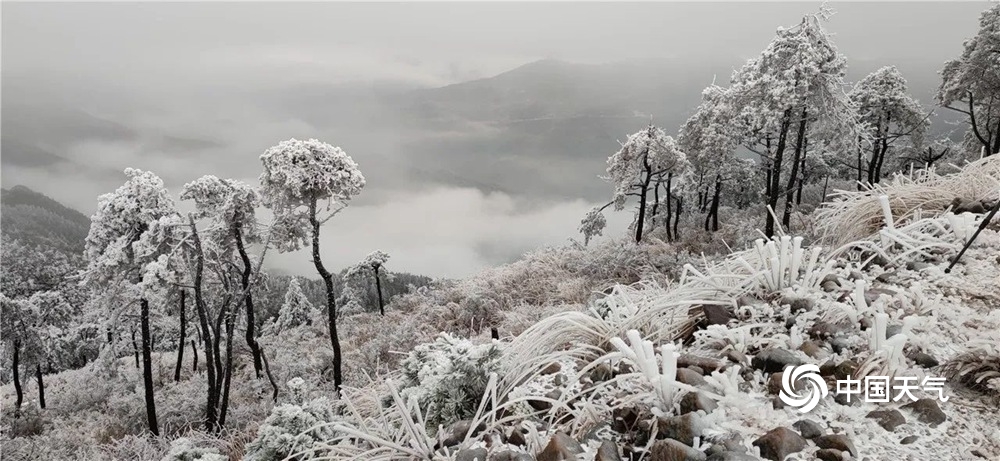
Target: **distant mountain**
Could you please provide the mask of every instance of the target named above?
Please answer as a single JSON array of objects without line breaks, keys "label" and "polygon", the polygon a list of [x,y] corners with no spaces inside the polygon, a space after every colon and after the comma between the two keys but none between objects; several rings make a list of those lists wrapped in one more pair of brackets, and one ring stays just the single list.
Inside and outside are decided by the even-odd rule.
[{"label": "distant mountain", "polygon": [[4,242],[16,239],[28,244],[54,249],[65,253],[77,255],[82,254],[86,237],[89,231],[90,219],[81,213],[65,206],[46,196],[23,186],[18,186],[0,191],[0,228]]}]

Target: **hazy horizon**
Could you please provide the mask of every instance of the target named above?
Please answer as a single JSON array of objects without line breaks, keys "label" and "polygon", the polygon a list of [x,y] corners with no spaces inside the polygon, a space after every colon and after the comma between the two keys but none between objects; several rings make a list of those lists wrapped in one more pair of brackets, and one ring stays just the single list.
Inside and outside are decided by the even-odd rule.
[{"label": "hazy horizon", "polygon": [[[457,278],[512,259],[529,250],[578,238],[576,229],[585,211],[609,198],[611,188],[597,179],[617,140],[642,127],[651,118],[672,134],[697,103],[702,89],[713,81],[727,84],[731,71],[766,47],[778,26],[791,26],[820,5],[811,3],[474,4],[218,3],[2,4],[2,187],[24,184],[88,215],[94,211],[98,196],[122,184],[124,167],[149,169],[162,177],[175,196],[183,184],[208,173],[256,183],[262,151],[284,139],[314,137],[341,147],[358,162],[369,184],[355,203],[324,227],[323,253],[330,267],[342,268],[378,248],[391,253],[390,270]],[[910,83],[912,93],[929,109],[944,61],[959,56],[963,41],[976,33],[979,14],[990,2],[852,3],[830,3],[837,12],[826,25],[850,64],[849,82],[885,65],[897,65]],[[314,276],[306,254],[268,254],[268,265],[293,274]],[[613,214],[608,233],[616,234],[632,216],[628,211]],[[937,132],[949,129],[938,121]]]}]

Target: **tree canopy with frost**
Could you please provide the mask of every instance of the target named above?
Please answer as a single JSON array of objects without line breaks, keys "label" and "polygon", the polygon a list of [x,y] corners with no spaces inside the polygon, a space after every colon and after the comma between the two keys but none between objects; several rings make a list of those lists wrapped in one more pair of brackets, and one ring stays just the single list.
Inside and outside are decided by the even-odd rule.
[{"label": "tree canopy with frost", "polygon": [[268,325],[267,329],[269,334],[275,334],[302,325],[307,325],[311,323],[311,314],[314,308],[303,291],[297,277],[292,277],[290,281],[284,297],[284,301],[279,311],[279,315],[272,324]]},{"label": "tree canopy with frost", "polygon": [[947,62],[941,72],[942,83],[936,96],[938,103],[942,106],[961,113],[968,117],[969,134],[966,138],[966,147],[977,152],[982,148],[987,156],[1000,153],[1000,4],[995,4],[981,14],[979,22],[980,27],[976,36],[965,41],[962,54],[956,59]]},{"label": "tree canopy with frost", "polygon": [[[611,202],[588,213],[581,225],[581,231],[589,242],[588,231],[592,237],[598,229],[604,229],[597,215],[605,208],[613,204],[616,210],[623,210],[629,197],[637,197],[639,201],[638,212],[634,223],[636,243],[640,242],[644,233],[644,227],[647,217],[648,199],[652,186],[654,195],[658,194],[661,183],[666,182],[669,194],[670,180],[675,176],[680,176],[689,166],[686,157],[674,139],[666,134],[662,129],[650,124],[647,128],[631,135],[616,153],[608,157],[606,178],[613,186],[613,193]],[[654,199],[654,204],[660,202]]]},{"label": "tree canopy with frost", "polygon": [[367,292],[370,279],[374,281],[380,315],[384,315],[384,299],[382,289],[382,279],[392,275],[382,269],[389,258],[389,254],[377,249],[356,264],[346,269],[344,276],[344,295],[345,301],[348,305],[343,306],[345,311],[358,311],[362,309],[362,302],[363,294]]},{"label": "tree canopy with frost", "polygon": [[906,81],[895,66],[886,66],[873,72],[857,83],[849,95],[851,102],[856,106],[860,121],[866,128],[870,148],[867,162],[863,162],[861,145],[858,149],[858,171],[859,181],[862,171],[867,171],[867,180],[869,184],[877,184],[881,179],[883,166],[891,148],[901,149],[894,144],[901,138],[920,141],[929,124],[927,117],[919,103],[908,94]]},{"label": "tree canopy with frost", "polygon": [[[785,194],[785,205],[781,223],[788,227],[792,202],[808,145],[822,144],[834,149],[853,150],[859,135],[856,111],[845,93],[846,60],[837,50],[821,23],[831,12],[824,8],[819,14],[807,15],[795,28],[778,28],[775,39],[758,55],[733,74],[731,88],[726,93],[730,106],[740,108],[735,114],[737,138],[739,143],[759,155],[767,167],[766,204],[777,213],[779,197]],[[767,212],[765,234],[774,235],[774,216]],[[785,182],[780,181],[786,166],[789,171]],[[791,159],[786,156],[788,148],[793,146]]]},{"label": "tree canopy with frost", "polygon": [[275,242],[281,251],[292,251],[311,244],[313,264],[324,282],[327,294],[327,312],[329,333],[334,355],[334,385],[339,389],[342,383],[342,357],[336,325],[336,303],[332,273],[327,270],[322,261],[319,245],[321,225],[347,206],[350,200],[361,192],[365,184],[365,179],[354,160],[338,147],[313,139],[303,141],[292,138],[267,149],[261,158],[264,170],[260,177],[262,202],[276,215]]},{"label": "tree canopy with frost", "polygon": [[683,125],[678,136],[678,142],[692,164],[692,176],[697,196],[697,205],[706,215],[704,230],[718,230],[718,211],[721,199],[723,184],[731,181],[743,179],[741,173],[748,171],[748,165],[736,156],[737,142],[737,134],[732,132],[736,109],[729,104],[730,99],[725,88],[713,85],[706,88],[701,95],[703,99],[696,111]]},{"label": "tree canopy with frost", "polygon": [[210,175],[206,175],[184,186],[181,196],[182,200],[194,200],[198,218],[210,220],[209,240],[226,251],[236,251],[242,265],[240,280],[242,295],[246,309],[246,320],[245,339],[251,351],[256,376],[260,379],[263,367],[260,347],[256,339],[256,315],[252,291],[254,271],[259,271],[251,261],[247,246],[252,244],[261,243],[262,237],[257,225],[255,210],[260,204],[259,194],[249,185],[240,181],[231,179],[223,179]]},{"label": "tree canopy with frost", "polygon": [[176,216],[174,202],[160,178],[150,172],[130,168],[125,170],[126,182],[114,192],[101,195],[86,239],[85,254],[88,262],[83,281],[94,293],[113,292],[128,306],[138,301],[140,306],[140,320],[142,340],[143,376],[148,424],[151,432],[158,435],[159,431],[156,416],[153,388],[151,347],[149,323],[149,300],[143,283],[148,266],[156,266],[162,262],[160,258],[167,249],[151,236],[156,233],[150,231],[158,224]]}]

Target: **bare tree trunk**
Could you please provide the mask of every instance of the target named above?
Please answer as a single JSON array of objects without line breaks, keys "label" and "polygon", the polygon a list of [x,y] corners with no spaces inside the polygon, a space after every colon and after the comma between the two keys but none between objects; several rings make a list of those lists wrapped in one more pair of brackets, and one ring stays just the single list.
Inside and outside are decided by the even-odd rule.
[{"label": "bare tree trunk", "polygon": [[785,204],[782,217],[782,224],[787,231],[790,227],[790,218],[796,184],[798,180],[799,170],[804,144],[807,121],[807,110],[803,108],[797,135],[793,161],[787,188],[785,200]]},{"label": "bare tree trunk", "polygon": [[235,328],[235,319],[238,312],[233,312],[227,315],[226,324],[226,352],[225,375],[222,388],[222,396],[219,420],[219,428],[223,427],[225,424],[228,407],[233,366],[233,336]]},{"label": "bare tree trunk", "polygon": [[206,410],[206,430],[213,434],[217,428],[217,416],[216,412],[218,399],[217,392],[216,370],[213,364],[211,331],[209,326],[202,288],[204,264],[204,255],[201,243],[193,217],[189,215],[189,221],[196,252],[196,261],[194,287],[196,307],[201,328],[206,364],[208,386]]},{"label": "bare tree trunk", "polygon": [[666,229],[668,242],[677,239],[671,232],[671,228],[672,206],[671,200],[672,194],[672,173],[668,173],[666,187],[666,201],[667,209],[666,214],[667,218],[666,223]]},{"label": "bare tree trunk", "polygon": [[378,296],[378,302],[379,306],[380,314],[384,316],[384,305],[383,296],[381,288],[380,277],[379,271],[381,266],[377,265],[374,267],[376,287]]},{"label": "bare tree trunk", "polygon": [[246,317],[247,325],[245,335],[245,339],[252,353],[256,379],[261,379],[262,365],[260,347],[256,339],[255,310],[250,283],[250,278],[252,274],[252,265],[243,243],[241,228],[239,225],[234,227],[236,244],[243,266],[243,271],[241,277],[241,284],[245,297]]},{"label": "bare tree trunk", "polygon": [[131,342],[133,346],[135,365],[136,369],[139,369],[140,367],[139,349],[136,340],[135,335],[136,337],[136,332],[134,327],[131,332]]},{"label": "bare tree trunk", "polygon": [[218,405],[221,392],[221,387],[224,376],[224,370],[221,351],[221,342],[223,338],[223,321],[227,313],[230,300],[226,299],[224,303],[220,306],[219,313],[216,318],[214,323],[213,350],[213,362],[215,366],[217,380],[216,395],[216,402]]},{"label": "bare tree trunk", "polygon": [[191,340],[191,345],[193,353],[192,368],[193,372],[197,372],[198,364],[198,351],[196,347],[196,344],[194,339]]},{"label": "bare tree trunk", "polygon": [[717,175],[715,185],[714,195],[713,195],[711,212],[712,220],[712,231],[714,232],[719,230],[719,223],[718,216],[721,197],[722,180],[721,175]]},{"label": "bare tree trunk", "polygon": [[820,203],[822,203],[826,202],[827,193],[827,189],[829,180],[829,175],[827,175],[824,181],[824,185],[822,193],[822,197]]},{"label": "bare tree trunk", "polygon": [[185,304],[186,291],[182,290],[180,292],[180,323],[179,342],[174,377],[175,383],[180,380],[183,357],[183,353],[185,348],[186,336],[186,302]]},{"label": "bare tree trunk", "polygon": [[12,370],[13,380],[16,396],[15,410],[14,414],[15,418],[19,416],[20,412],[20,408],[23,402],[23,390],[21,385],[19,373],[20,361],[20,340],[16,339],[15,338],[13,346],[13,357]]},{"label": "bare tree trunk", "polygon": [[676,212],[673,225],[673,230],[674,238],[679,240],[680,238],[679,230],[678,229],[680,216],[681,216],[683,204],[682,197],[678,195],[677,199],[677,203]]},{"label": "bare tree trunk", "polygon": [[636,243],[640,243],[642,238],[646,209],[646,203],[649,186],[652,179],[651,172],[652,174],[651,168],[645,155],[643,158],[643,166],[645,174],[640,194],[639,212],[637,217],[635,239]]},{"label": "bare tree trunk", "polygon": [[36,364],[36,378],[39,391],[39,404],[41,409],[46,409],[45,396],[45,390],[42,371],[41,370],[40,364]]},{"label": "bare tree trunk", "polygon": [[144,392],[147,417],[150,430],[154,435],[159,435],[158,425],[155,405],[153,384],[151,350],[151,342],[149,320],[149,301],[143,297],[140,301],[141,309],[140,319],[142,344]]},{"label": "bare tree trunk", "polygon": [[273,389],[272,400],[276,403],[279,393],[279,389],[275,380],[272,374],[266,357],[266,353],[261,348],[261,356],[264,367],[265,372],[268,379]]},{"label": "bare tree trunk", "polygon": [[[791,109],[787,109],[784,113],[780,128],[779,136],[772,163],[770,173],[770,178],[769,192],[766,205],[775,213],[780,194],[780,177],[783,160],[783,156],[787,143],[787,135],[791,122],[790,118],[791,114]],[[775,227],[774,216],[772,212],[768,211],[766,213],[765,235],[770,238],[774,235]]]},{"label": "bare tree trunk", "polygon": [[315,268],[323,280],[326,289],[327,301],[328,326],[331,343],[334,354],[333,360],[335,389],[339,395],[342,384],[342,355],[336,323],[336,302],[332,275],[325,267],[321,259],[319,246],[320,242],[320,228],[321,224],[317,218],[317,206],[316,201],[314,197],[310,202],[310,213],[309,217],[312,228],[312,257]]}]

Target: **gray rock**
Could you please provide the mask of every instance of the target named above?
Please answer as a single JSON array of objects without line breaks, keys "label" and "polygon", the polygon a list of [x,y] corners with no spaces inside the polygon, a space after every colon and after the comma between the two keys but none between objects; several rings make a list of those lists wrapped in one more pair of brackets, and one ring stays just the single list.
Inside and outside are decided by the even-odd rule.
[{"label": "gray rock", "polygon": [[739,297],[736,301],[737,308],[738,307],[750,306],[764,303],[763,301],[755,297],[748,295],[744,295]]},{"label": "gray rock", "polygon": [[855,459],[858,455],[857,451],[854,445],[848,437],[842,434],[830,434],[817,437],[812,441],[819,447],[826,449],[836,449],[834,450],[849,452]]},{"label": "gray rock", "polygon": [[699,411],[704,411],[707,413],[714,411],[718,406],[714,400],[698,392],[689,392],[682,397],[680,404],[680,413],[683,414]]},{"label": "gray rock", "polygon": [[622,461],[618,447],[612,440],[604,440],[600,446],[595,456],[594,461]]},{"label": "gray rock", "polygon": [[649,461],[706,461],[707,458],[705,454],[681,442],[671,439],[657,440],[651,447]]},{"label": "gray rock", "polygon": [[793,314],[806,311],[811,311],[815,306],[815,301],[809,298],[795,297],[786,297],[781,300],[781,304],[788,304]]},{"label": "gray rock", "polygon": [[840,290],[841,286],[837,282],[833,281],[823,281],[820,286],[824,291],[828,292],[832,292]]},{"label": "gray rock", "polygon": [[576,440],[562,432],[557,432],[551,437],[549,442],[546,446],[536,457],[536,461],[556,461],[575,460],[578,454],[583,453],[583,448]]},{"label": "gray rock", "polygon": [[913,402],[902,406],[904,408],[912,410],[917,416],[918,421],[928,424],[932,426],[936,426],[944,422],[947,418],[945,414],[938,405],[936,400],[928,398],[923,398]]},{"label": "gray rock", "polygon": [[541,374],[544,375],[553,374],[557,373],[561,370],[561,366],[558,362],[554,362],[549,364],[541,370]]},{"label": "gray rock", "polygon": [[863,397],[860,395],[853,395],[846,393],[835,394],[834,401],[839,404],[846,406],[857,406],[861,405]]},{"label": "gray rock", "polygon": [[703,305],[702,310],[706,318],[708,325],[726,325],[727,323],[735,318],[731,312],[726,307],[718,305]]},{"label": "gray rock", "polygon": [[751,364],[753,368],[769,373],[781,371],[788,366],[797,366],[803,363],[801,359],[793,353],[784,349],[772,348],[768,348],[757,354],[752,360]]},{"label": "gray rock", "polygon": [[[445,430],[446,437],[441,441],[441,446],[446,447],[452,447],[461,443],[470,429],[472,424],[472,420],[462,420],[454,423]],[[474,429],[469,437],[473,437],[485,429],[485,424],[481,424]]]},{"label": "gray rock", "polygon": [[933,265],[925,262],[915,261],[908,261],[905,266],[908,270],[915,271],[921,271],[931,267]]},{"label": "gray rock", "polygon": [[825,363],[820,367],[820,376],[832,376],[838,379],[846,379],[852,375],[860,365],[852,359],[849,359],[836,364],[832,360]]},{"label": "gray rock", "polygon": [[823,359],[829,356],[828,352],[820,346],[820,344],[815,341],[811,340],[805,340],[799,348],[799,350],[803,352],[808,356],[815,359]]},{"label": "gray rock", "polygon": [[886,271],[877,276],[876,280],[883,283],[891,283],[893,279],[894,279],[896,275],[895,271]]},{"label": "gray rock", "polygon": [[756,457],[743,453],[735,452],[720,452],[712,455],[708,457],[706,461],[759,461]]},{"label": "gray rock", "polygon": [[707,383],[701,374],[685,367],[676,369],[676,377],[677,381],[687,385],[697,387],[707,384]]},{"label": "gray rock", "polygon": [[523,434],[519,428],[515,427],[507,438],[507,443],[511,445],[524,447],[526,445],[526,441]]},{"label": "gray rock", "polygon": [[875,419],[879,425],[888,431],[894,431],[899,426],[906,423],[904,416],[897,410],[893,409],[886,410],[879,410],[873,411],[867,414],[867,418]]},{"label": "gray rock", "polygon": [[816,458],[822,461],[843,461],[844,459],[842,451],[834,449],[825,448],[818,450],[815,454]]},{"label": "gray rock", "polygon": [[489,457],[490,461],[534,461],[534,457],[526,453],[518,452],[511,450],[506,450],[495,453]]},{"label": "gray rock", "polygon": [[802,419],[793,424],[793,427],[806,439],[813,439],[820,436],[825,432],[822,426],[812,420]]},{"label": "gray rock", "polygon": [[725,362],[719,359],[684,353],[681,353],[677,360],[677,364],[679,368],[683,368],[695,366],[701,369],[705,372],[709,373],[723,369],[726,366]]},{"label": "gray rock", "polygon": [[774,461],[782,461],[789,455],[803,450],[806,446],[806,440],[798,434],[790,429],[783,427],[777,427],[755,440],[752,444],[760,448],[761,456]]},{"label": "gray rock", "polygon": [[903,438],[900,442],[901,444],[905,445],[914,443],[918,438],[919,437],[915,435],[911,435]]},{"label": "gray rock", "polygon": [[919,366],[926,368],[933,368],[939,365],[939,362],[932,356],[923,352],[915,351],[908,354],[907,353],[907,357]]},{"label": "gray rock", "polygon": [[811,338],[820,340],[827,339],[845,334],[851,330],[849,326],[841,324],[834,324],[822,321],[818,321],[809,328],[808,333]]},{"label": "gray rock", "polygon": [[850,340],[846,337],[842,336],[837,336],[829,340],[829,344],[835,353],[842,353],[851,349],[851,344]]},{"label": "gray rock", "polygon": [[700,437],[704,429],[704,425],[698,413],[687,413],[679,416],[674,416],[662,417],[658,419],[658,430],[657,439],[667,438],[676,440],[690,446],[694,441],[694,437]]},{"label": "gray rock", "polygon": [[902,327],[901,325],[894,324],[892,325],[887,325],[886,332],[886,338],[891,338],[891,337],[901,333]]},{"label": "gray rock", "polygon": [[592,382],[597,383],[606,381],[612,378],[613,374],[613,370],[610,364],[604,362],[596,366],[591,370],[589,375]]},{"label": "gray rock", "polygon": [[476,448],[474,449],[464,449],[460,450],[456,453],[455,460],[458,461],[487,461],[487,450],[484,448]]},{"label": "gray rock", "polygon": [[745,354],[737,350],[733,349],[729,349],[726,353],[726,358],[731,361],[738,364],[742,365],[746,365],[749,361]]}]

